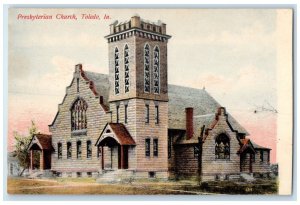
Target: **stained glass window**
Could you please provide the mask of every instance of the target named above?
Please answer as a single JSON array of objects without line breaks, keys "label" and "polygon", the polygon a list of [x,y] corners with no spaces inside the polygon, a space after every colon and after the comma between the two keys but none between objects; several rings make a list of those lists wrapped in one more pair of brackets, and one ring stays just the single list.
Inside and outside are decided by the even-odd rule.
[{"label": "stained glass window", "polygon": [[73,105],[71,111],[71,127],[72,131],[75,130],[79,130],[86,129],[87,127],[87,118],[86,116],[87,106],[86,102],[82,99],[78,99]]},{"label": "stained glass window", "polygon": [[230,157],[230,142],[228,136],[224,134],[221,134],[216,138],[215,143],[215,155],[216,159],[229,159]]}]

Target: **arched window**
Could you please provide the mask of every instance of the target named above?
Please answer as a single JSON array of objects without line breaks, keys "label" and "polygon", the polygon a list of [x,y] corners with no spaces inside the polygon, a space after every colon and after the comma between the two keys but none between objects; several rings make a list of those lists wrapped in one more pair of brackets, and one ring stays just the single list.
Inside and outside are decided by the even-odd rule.
[{"label": "arched window", "polygon": [[87,158],[91,158],[92,156],[92,145],[90,140],[88,140],[87,143]]},{"label": "arched window", "polygon": [[156,46],[154,49],[153,66],[153,78],[154,88],[154,92],[155,94],[159,94],[160,90],[160,55],[159,48]]},{"label": "arched window", "polygon": [[71,142],[67,142],[67,159],[71,159],[72,157],[72,146]]},{"label": "arched window", "polygon": [[216,137],[215,144],[215,158],[218,159],[230,159],[230,142],[229,137],[225,134],[220,134],[220,135]]},{"label": "arched window", "polygon": [[115,48],[115,93],[116,95],[119,94],[119,53],[118,48]]},{"label": "arched window", "polygon": [[124,50],[124,64],[125,76],[124,74],[125,78],[125,93],[129,92],[129,49],[127,44],[126,43]]},{"label": "arched window", "polygon": [[87,119],[86,115],[87,107],[87,103],[82,99],[78,99],[73,105],[71,109],[71,127],[72,131],[76,130],[80,130],[88,128],[87,127]]},{"label": "arched window", "polygon": [[81,159],[82,150],[81,149],[81,141],[77,141],[77,159]]},{"label": "arched window", "polygon": [[57,145],[57,147],[58,153],[57,151],[58,155],[58,159],[62,159],[62,143],[59,142]]},{"label": "arched window", "polygon": [[150,48],[148,44],[146,44],[144,50],[144,92],[145,92],[149,93],[150,91]]}]

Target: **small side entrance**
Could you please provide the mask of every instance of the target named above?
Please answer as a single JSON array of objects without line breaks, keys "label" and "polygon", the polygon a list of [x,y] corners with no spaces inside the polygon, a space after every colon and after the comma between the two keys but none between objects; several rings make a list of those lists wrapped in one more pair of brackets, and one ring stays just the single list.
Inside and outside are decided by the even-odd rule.
[{"label": "small side entrance", "polygon": [[123,169],[128,169],[128,146],[124,145],[120,145],[114,138],[108,137],[100,143],[98,148],[99,150],[100,148],[101,152],[102,169],[110,170]]},{"label": "small side entrance", "polygon": [[48,135],[38,134],[34,136],[33,137],[29,145],[28,149],[30,152],[30,169],[31,171],[36,170],[41,170],[51,169],[51,154],[53,150],[52,144],[51,141],[51,135]]},{"label": "small side entrance", "polygon": [[135,142],[124,125],[120,123],[107,123],[99,137],[95,145],[97,146],[101,153],[101,165],[103,170],[129,169],[129,163],[129,148],[136,145]]}]

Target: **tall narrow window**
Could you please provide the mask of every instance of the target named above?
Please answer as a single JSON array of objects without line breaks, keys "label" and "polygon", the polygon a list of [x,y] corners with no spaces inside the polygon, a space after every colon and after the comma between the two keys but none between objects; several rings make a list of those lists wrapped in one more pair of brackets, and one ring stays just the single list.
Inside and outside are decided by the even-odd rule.
[{"label": "tall narrow window", "polygon": [[260,150],[260,161],[263,162],[264,161],[264,157],[263,154],[264,154],[263,150]]},{"label": "tall narrow window", "polygon": [[115,62],[115,93],[116,95],[119,94],[119,53],[118,48],[115,48],[115,60],[114,58]]},{"label": "tall narrow window", "polygon": [[124,50],[124,62],[125,78],[125,93],[129,92],[129,49],[127,44],[126,43]]},{"label": "tall narrow window", "polygon": [[72,146],[71,142],[68,142],[67,145],[67,159],[71,159],[72,157]]},{"label": "tall narrow window", "polygon": [[172,148],[172,136],[169,136],[168,139],[168,158],[170,159],[172,155],[172,150],[171,152]]},{"label": "tall narrow window", "polygon": [[150,48],[148,44],[147,43],[144,49],[144,92],[145,92],[149,93],[150,91]]},{"label": "tall narrow window", "polygon": [[79,92],[79,78],[77,78],[77,92]]},{"label": "tall narrow window", "polygon": [[87,158],[91,158],[92,156],[92,145],[90,140],[88,140],[87,143]]},{"label": "tall narrow window", "polygon": [[81,141],[77,141],[77,159],[81,159],[82,150],[81,149]]},{"label": "tall narrow window", "polygon": [[97,148],[97,157],[99,158],[101,155],[102,148],[103,147],[99,146]]},{"label": "tall narrow window", "polygon": [[57,145],[58,149],[57,147],[58,153],[58,159],[62,159],[62,143],[58,143],[58,147]]},{"label": "tall narrow window", "polygon": [[145,155],[146,157],[150,157],[150,139],[148,138],[146,139],[145,140]]},{"label": "tall narrow window", "polygon": [[157,157],[158,155],[158,139],[153,139],[153,156]]},{"label": "tall narrow window", "polygon": [[268,154],[267,157],[267,161],[269,164],[270,160],[270,151],[268,151],[267,154]]},{"label": "tall narrow window", "polygon": [[72,131],[76,130],[80,130],[88,128],[87,127],[87,118],[86,116],[87,106],[86,102],[82,99],[78,99],[73,105],[71,109],[71,127]]},{"label": "tall narrow window", "polygon": [[129,122],[128,121],[128,105],[126,103],[125,108],[125,123]]},{"label": "tall narrow window", "polygon": [[116,108],[116,122],[119,123],[119,105],[117,105]]},{"label": "tall narrow window", "polygon": [[154,54],[153,71],[153,78],[154,88],[154,92],[155,94],[159,94],[160,90],[160,55],[159,48],[156,46],[154,50]]},{"label": "tall narrow window", "polygon": [[194,146],[194,158],[198,158],[199,154],[199,146]]},{"label": "tall narrow window", "polygon": [[145,122],[148,123],[149,123],[149,106],[147,103],[145,106]]},{"label": "tall narrow window", "polygon": [[229,137],[225,134],[220,134],[220,135],[216,137],[215,144],[215,158],[218,159],[230,159],[230,142]]},{"label": "tall narrow window", "polygon": [[159,124],[159,107],[157,104],[155,107],[155,123],[158,124]]}]

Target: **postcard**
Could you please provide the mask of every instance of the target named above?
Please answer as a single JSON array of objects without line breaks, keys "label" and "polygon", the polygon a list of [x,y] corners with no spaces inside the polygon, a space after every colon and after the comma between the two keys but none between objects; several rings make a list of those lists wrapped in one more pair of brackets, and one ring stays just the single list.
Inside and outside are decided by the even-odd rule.
[{"label": "postcard", "polygon": [[7,194],[30,194],[79,195],[86,194],[109,195],[203,195],[211,194],[250,195],[290,195],[292,191],[293,127],[293,81],[293,51],[293,10],[280,8],[208,9],[199,8],[191,9],[175,8],[145,9],[127,8],[122,9],[104,8],[18,8],[10,7],[8,13],[8,71]]}]

